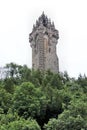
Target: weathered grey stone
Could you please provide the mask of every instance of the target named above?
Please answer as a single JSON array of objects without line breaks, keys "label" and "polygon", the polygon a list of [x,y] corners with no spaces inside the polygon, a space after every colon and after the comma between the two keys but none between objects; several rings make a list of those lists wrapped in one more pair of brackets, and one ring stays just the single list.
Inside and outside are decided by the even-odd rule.
[{"label": "weathered grey stone", "polygon": [[53,22],[51,24],[51,20],[47,18],[47,17],[43,12],[42,14],[36,22],[36,25],[33,26],[33,29],[29,36],[29,41],[32,48],[32,68],[36,70],[38,69],[42,70],[46,70],[50,69],[53,72],[58,73],[59,69],[58,56],[57,58],[56,49],[57,41],[59,38],[58,30],[55,29],[55,26]]}]

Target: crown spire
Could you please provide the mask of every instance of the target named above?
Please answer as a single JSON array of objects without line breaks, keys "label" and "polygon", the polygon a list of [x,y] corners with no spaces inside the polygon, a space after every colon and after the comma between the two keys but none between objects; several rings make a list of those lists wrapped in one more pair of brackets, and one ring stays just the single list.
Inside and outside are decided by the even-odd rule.
[{"label": "crown spire", "polygon": [[38,19],[37,21],[36,19],[36,23],[33,28],[33,30],[34,32],[36,28],[37,29],[39,26],[43,25],[43,27],[50,28],[54,30],[55,28],[54,23],[51,23],[50,17],[49,19],[46,15],[45,16],[44,10],[41,15]]}]

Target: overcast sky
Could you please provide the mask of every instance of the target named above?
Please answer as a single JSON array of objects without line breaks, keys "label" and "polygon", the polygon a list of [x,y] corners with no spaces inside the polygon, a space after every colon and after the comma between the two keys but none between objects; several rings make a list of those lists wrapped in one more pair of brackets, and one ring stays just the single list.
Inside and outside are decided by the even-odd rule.
[{"label": "overcast sky", "polygon": [[23,64],[27,64],[27,65],[30,69],[32,65],[32,51],[30,47],[29,40],[29,33],[31,33],[33,24],[35,23],[37,18],[42,14],[43,10],[47,16],[53,21],[54,21],[56,29],[60,30],[59,31],[59,37],[57,48],[57,52],[59,59],[60,72],[61,71],[67,71],[69,75],[73,77],[77,77],[81,72],[82,76],[85,73],[87,76],[87,0],[0,0],[0,67],[5,65],[6,63],[15,62],[15,63],[23,65]]}]

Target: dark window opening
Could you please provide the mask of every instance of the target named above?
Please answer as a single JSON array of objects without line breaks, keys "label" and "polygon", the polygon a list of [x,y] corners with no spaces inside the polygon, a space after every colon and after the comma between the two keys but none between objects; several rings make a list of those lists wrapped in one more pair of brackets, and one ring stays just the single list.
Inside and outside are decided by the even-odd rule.
[{"label": "dark window opening", "polygon": [[48,35],[48,32],[45,32],[46,35]]},{"label": "dark window opening", "polygon": [[49,48],[49,54],[51,52],[51,48]]},{"label": "dark window opening", "polygon": [[34,65],[33,63],[33,67],[34,69]]}]

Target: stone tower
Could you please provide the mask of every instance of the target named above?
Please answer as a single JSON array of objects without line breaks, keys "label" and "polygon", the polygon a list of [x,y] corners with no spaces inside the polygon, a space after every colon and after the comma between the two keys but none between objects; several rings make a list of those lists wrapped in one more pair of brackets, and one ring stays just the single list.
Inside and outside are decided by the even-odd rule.
[{"label": "stone tower", "polygon": [[35,25],[33,25],[33,29],[31,33],[29,35],[29,41],[32,48],[32,68],[36,70],[38,69],[43,70],[48,70],[48,69],[53,72],[56,73],[58,73],[59,69],[58,56],[57,58],[56,49],[57,41],[59,37],[58,30],[56,30],[53,22],[51,22],[51,20],[47,18],[47,17],[43,12],[42,15],[37,19],[39,20],[37,20]]}]

